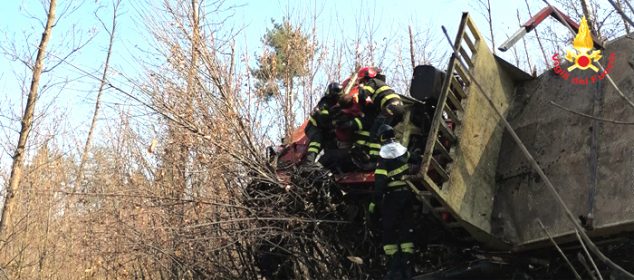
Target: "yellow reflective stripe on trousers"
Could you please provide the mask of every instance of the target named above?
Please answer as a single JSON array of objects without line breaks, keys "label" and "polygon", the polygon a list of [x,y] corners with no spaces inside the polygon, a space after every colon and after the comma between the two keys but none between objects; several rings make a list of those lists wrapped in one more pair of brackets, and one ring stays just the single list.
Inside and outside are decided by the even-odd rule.
[{"label": "yellow reflective stripe on trousers", "polygon": [[375,171],[375,175],[382,175],[387,176],[387,171],[384,169],[376,169]]},{"label": "yellow reflective stripe on trousers", "polygon": [[393,255],[398,251],[399,245],[395,244],[387,244],[383,246],[383,247],[385,254],[389,256]]},{"label": "yellow reflective stripe on trousers", "polygon": [[325,115],[329,115],[329,111],[327,110],[322,110],[321,109],[320,114]]},{"label": "yellow reflective stripe on trousers", "polygon": [[368,147],[368,151],[369,155],[375,156],[379,156],[380,152],[381,145],[376,143],[368,142],[367,143],[366,141],[365,146]]},{"label": "yellow reflective stripe on trousers", "polygon": [[370,132],[368,131],[358,131],[355,133],[363,136],[370,136]]},{"label": "yellow reflective stripe on trousers", "polygon": [[414,251],[414,243],[410,242],[406,243],[401,243],[400,246],[402,252],[407,253],[413,253]]},{"label": "yellow reflective stripe on trousers", "polygon": [[356,118],[354,119],[358,126],[359,130],[362,130],[363,128],[363,126],[359,118]]},{"label": "yellow reflective stripe on trousers", "polygon": [[393,181],[388,183],[387,186],[390,187],[397,187],[406,185],[406,182],[398,180],[399,181]]},{"label": "yellow reflective stripe on trousers", "polygon": [[407,170],[408,170],[409,167],[408,164],[405,164],[400,167],[396,169],[389,172],[388,172],[387,176],[392,177],[397,175]]},{"label": "yellow reflective stripe on trousers", "polygon": [[317,126],[317,123],[315,119],[311,116],[309,116],[309,120],[310,122],[313,126]]},{"label": "yellow reflective stripe on trousers", "polygon": [[321,146],[319,142],[316,142],[314,141],[309,143],[309,147],[307,151],[307,152],[311,152],[318,153]]},{"label": "yellow reflective stripe on trousers", "polygon": [[377,143],[367,142],[366,145],[367,146],[374,149],[380,149],[381,147],[381,145]]},{"label": "yellow reflective stripe on trousers", "polygon": [[380,104],[380,108],[383,108],[384,104],[389,100],[395,98],[399,98],[397,94],[393,93],[394,94],[390,94],[386,96],[382,99]]}]

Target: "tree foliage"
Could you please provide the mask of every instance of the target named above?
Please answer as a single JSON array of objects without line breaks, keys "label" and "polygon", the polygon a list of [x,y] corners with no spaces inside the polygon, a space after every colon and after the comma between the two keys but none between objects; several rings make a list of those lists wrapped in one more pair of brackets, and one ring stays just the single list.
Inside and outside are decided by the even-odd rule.
[{"label": "tree foliage", "polygon": [[307,35],[303,33],[299,26],[294,26],[289,20],[285,20],[281,23],[272,22],[274,28],[268,29],[262,40],[265,45],[265,49],[258,59],[257,68],[251,70],[257,81],[256,86],[262,96],[268,97],[280,94],[280,86],[288,90],[292,90],[293,79],[304,76],[308,74],[308,65],[314,54],[314,48],[311,44]]}]

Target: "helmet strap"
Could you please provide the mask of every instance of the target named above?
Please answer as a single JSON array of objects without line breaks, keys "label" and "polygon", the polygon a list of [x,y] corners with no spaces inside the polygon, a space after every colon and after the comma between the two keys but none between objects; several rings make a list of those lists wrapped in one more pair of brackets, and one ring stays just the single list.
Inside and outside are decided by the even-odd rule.
[{"label": "helmet strap", "polygon": [[386,139],[382,137],[381,135],[380,140],[383,145],[389,144],[395,142],[395,139],[391,137]]}]

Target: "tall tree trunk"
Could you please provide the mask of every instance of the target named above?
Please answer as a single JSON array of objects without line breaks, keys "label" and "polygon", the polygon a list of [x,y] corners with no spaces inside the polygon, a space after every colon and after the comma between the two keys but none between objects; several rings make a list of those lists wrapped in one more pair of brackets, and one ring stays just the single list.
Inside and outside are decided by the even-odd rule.
[{"label": "tall tree trunk", "polygon": [[[544,60],[544,65],[546,69],[550,68],[550,61],[543,45],[541,39],[537,30],[534,31],[534,32]],[[525,2],[529,16],[530,18],[534,17],[532,15],[528,1],[529,0],[525,0]]]},{"label": "tall tree trunk", "polygon": [[412,31],[411,25],[408,26],[409,38],[410,56],[411,61],[412,69],[414,69],[416,65],[415,57],[414,42],[414,37]]},{"label": "tall tree trunk", "polygon": [[491,47],[494,54],[495,54],[496,50],[495,42],[494,37],[493,25],[492,10],[491,12],[492,7],[490,1],[491,0],[478,0],[479,4],[482,9],[484,9],[484,15],[487,21],[489,29],[491,43]]},{"label": "tall tree trunk", "polygon": [[104,89],[112,51],[116,26],[117,11],[121,0],[117,0],[114,4],[113,11],[113,15],[111,25],[111,30],[108,31],[106,27],[104,26],[110,37],[103,71],[96,99],[94,112],[92,118],[91,123],[80,160],[80,164],[78,169],[78,173],[74,189],[70,191],[75,192],[76,187],[82,185],[85,164],[87,159],[88,151],[91,145],[92,140],[101,104],[100,102]]},{"label": "tall tree trunk", "polygon": [[[106,80],[109,68],[116,28],[116,23],[118,10],[121,0],[116,0],[113,5],[113,13],[110,30],[104,25],[106,24],[102,22],[104,28],[109,35],[109,41],[101,79],[98,90],[93,114],[90,126],[83,150],[80,159],[80,163],[78,168],[76,180],[71,190],[73,193],[77,191],[86,192],[87,190],[82,187],[83,183],[85,165],[88,157],[88,152],[91,146],[93,136],[100,110],[101,104],[101,98],[106,84]],[[84,230],[83,233],[84,242],[89,240],[88,231]],[[66,210],[70,204],[70,200],[67,198],[64,204],[66,215]],[[84,264],[88,264],[89,262],[87,253],[83,257]],[[69,233],[73,233],[75,227],[69,226]],[[70,216],[65,218],[70,220]]]},{"label": "tall tree trunk", "polygon": [[487,12],[489,28],[491,39],[492,48],[494,55],[496,52],[496,47],[494,37],[493,26],[492,22],[493,20],[491,10],[491,5],[490,0],[487,0]]},{"label": "tall tree trunk", "polygon": [[10,220],[15,206],[14,196],[18,190],[24,166],[25,150],[29,134],[33,124],[34,109],[38,95],[38,90],[40,78],[43,68],[43,63],[47,46],[51,33],[55,18],[56,0],[50,0],[50,3],[45,27],[38,50],[33,71],[32,79],[26,105],[21,122],[21,128],[18,142],[14,154],[10,177],[2,213],[0,220],[0,238],[4,238],[12,225]]},{"label": "tall tree trunk", "polygon": [[284,133],[283,137],[285,143],[290,143],[293,131],[294,121],[294,114],[292,106],[294,97],[293,88],[293,79],[290,73],[289,74],[287,69],[284,75],[284,83],[285,89],[283,110],[284,112]]},{"label": "tall tree trunk", "polygon": [[[534,72],[534,70],[531,64],[530,55],[529,57],[528,49],[525,37],[522,37],[523,44],[525,52],[526,59],[528,66],[529,70],[532,72]],[[522,23],[520,17],[519,10],[516,10],[517,20],[518,18],[518,23],[521,27]]]}]

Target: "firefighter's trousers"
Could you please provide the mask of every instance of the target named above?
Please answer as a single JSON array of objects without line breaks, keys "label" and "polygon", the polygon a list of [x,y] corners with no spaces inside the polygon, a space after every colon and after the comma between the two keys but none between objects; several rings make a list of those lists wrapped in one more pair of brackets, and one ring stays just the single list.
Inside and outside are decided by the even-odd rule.
[{"label": "firefighter's trousers", "polygon": [[413,211],[413,205],[416,199],[414,193],[405,186],[393,190],[389,190],[384,196],[381,207],[383,230],[383,241],[385,254],[390,256],[398,252],[409,253],[413,253],[414,247],[413,243],[415,236],[414,232]]}]

